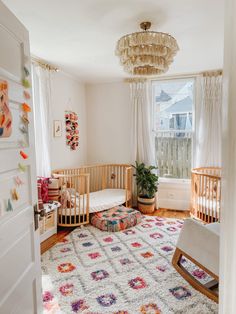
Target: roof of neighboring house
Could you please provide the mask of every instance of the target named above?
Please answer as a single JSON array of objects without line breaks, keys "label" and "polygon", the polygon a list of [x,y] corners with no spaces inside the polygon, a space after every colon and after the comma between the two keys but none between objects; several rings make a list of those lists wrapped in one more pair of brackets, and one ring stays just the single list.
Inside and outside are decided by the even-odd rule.
[{"label": "roof of neighboring house", "polygon": [[165,91],[161,90],[161,92],[159,96],[156,96],[156,102],[166,102],[172,99],[170,95],[168,95]]},{"label": "roof of neighboring house", "polygon": [[187,97],[179,101],[178,101],[169,107],[166,111],[172,113],[187,112],[191,112],[192,110],[192,106],[193,102],[191,98],[188,95]]}]

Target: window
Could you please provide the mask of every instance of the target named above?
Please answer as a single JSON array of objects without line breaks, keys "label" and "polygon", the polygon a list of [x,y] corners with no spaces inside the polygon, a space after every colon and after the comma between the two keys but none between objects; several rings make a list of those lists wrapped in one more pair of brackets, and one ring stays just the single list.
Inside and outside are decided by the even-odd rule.
[{"label": "window", "polygon": [[155,148],[157,164],[158,165],[160,177],[173,178],[181,178],[183,179],[190,178],[192,161],[192,144],[193,122],[194,92],[194,78],[188,79],[181,79],[157,81],[153,81],[153,102],[155,142]]}]

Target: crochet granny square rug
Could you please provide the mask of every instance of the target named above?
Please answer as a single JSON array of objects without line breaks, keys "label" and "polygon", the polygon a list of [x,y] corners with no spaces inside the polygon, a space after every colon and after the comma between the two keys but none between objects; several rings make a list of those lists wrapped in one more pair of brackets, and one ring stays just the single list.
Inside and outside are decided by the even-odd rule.
[{"label": "crochet granny square rug", "polygon": [[[42,273],[44,314],[67,314],[71,313],[94,314],[167,314],[171,313],[182,314],[199,314],[218,313],[218,305],[191,287],[175,270],[171,264],[171,260],[174,252],[179,233],[183,224],[183,220],[147,216],[143,216],[141,223],[130,229],[114,233],[102,231],[90,225],[83,228],[77,228],[59,243],[42,255]],[[206,282],[212,279],[205,272],[192,264],[186,258],[181,261],[195,277],[202,282]]]}]

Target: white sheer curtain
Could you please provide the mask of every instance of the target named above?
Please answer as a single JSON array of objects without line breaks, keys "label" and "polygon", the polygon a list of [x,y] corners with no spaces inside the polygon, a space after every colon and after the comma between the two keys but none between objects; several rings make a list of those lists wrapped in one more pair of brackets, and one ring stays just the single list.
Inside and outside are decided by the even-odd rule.
[{"label": "white sheer curtain", "polygon": [[143,80],[132,80],[130,84],[131,96],[131,117],[132,139],[131,146],[132,152],[132,162],[138,161],[139,162],[143,162],[148,165],[155,165],[154,143],[152,135],[151,116],[151,85],[149,81]]},{"label": "white sheer curtain", "polygon": [[33,95],[35,122],[36,153],[37,176],[49,177],[51,174],[50,151],[50,141],[51,137],[50,122],[51,93],[51,75],[49,70],[44,69],[38,65],[33,63],[32,66]]},{"label": "white sheer curtain", "polygon": [[222,116],[222,75],[217,71],[214,72],[206,72],[200,79],[198,100],[196,104],[196,123],[195,127],[196,133],[196,157],[194,161],[194,167],[221,166],[221,156]]}]

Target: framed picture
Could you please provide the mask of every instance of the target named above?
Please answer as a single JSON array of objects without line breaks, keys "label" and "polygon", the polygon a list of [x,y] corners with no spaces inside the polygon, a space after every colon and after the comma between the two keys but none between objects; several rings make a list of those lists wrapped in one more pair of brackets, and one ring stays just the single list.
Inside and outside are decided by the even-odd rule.
[{"label": "framed picture", "polygon": [[54,123],[54,137],[61,137],[62,135],[62,121],[59,120],[55,120]]}]

